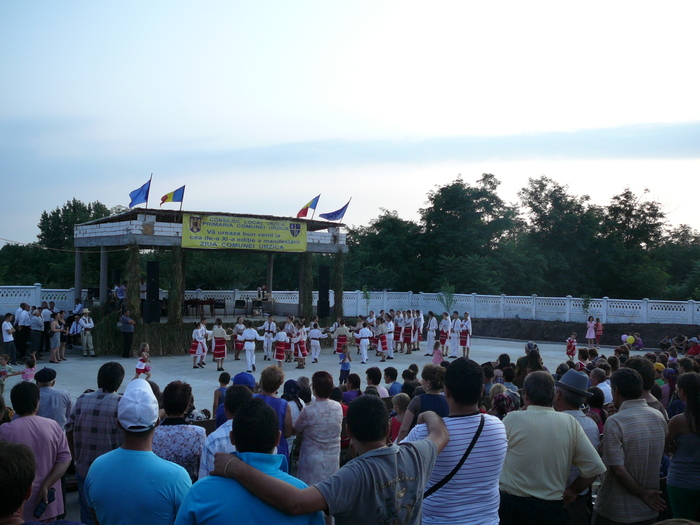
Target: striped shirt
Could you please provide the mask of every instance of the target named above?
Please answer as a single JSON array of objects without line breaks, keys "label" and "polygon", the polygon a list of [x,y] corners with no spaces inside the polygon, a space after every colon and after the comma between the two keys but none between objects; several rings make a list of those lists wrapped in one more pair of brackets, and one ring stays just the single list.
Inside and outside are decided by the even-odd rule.
[{"label": "striped shirt", "polygon": [[[498,418],[484,414],[485,422],[483,430],[469,456],[461,468],[450,481],[423,502],[423,524],[442,524],[497,525],[499,521],[498,511],[500,499],[499,492],[499,479],[507,448],[507,440],[504,425]],[[450,437],[450,441],[444,450],[438,455],[435,466],[426,485],[426,490],[447,476],[460,460],[468,447],[480,423],[481,414],[466,416],[449,416],[444,418]],[[404,441],[410,442],[425,439],[428,433],[425,424],[415,426]]]},{"label": "striped shirt", "polygon": [[[607,466],[622,465],[637,483],[646,489],[659,490],[659,474],[667,430],[667,424],[663,415],[657,410],[648,406],[644,399],[623,401],[618,412],[607,419],[604,428],[602,451],[603,461]],[[596,512],[607,519],[615,521],[634,522],[657,518],[657,512],[651,509],[640,499],[631,494],[617,479],[612,472],[607,472],[603,477],[596,502]]]}]

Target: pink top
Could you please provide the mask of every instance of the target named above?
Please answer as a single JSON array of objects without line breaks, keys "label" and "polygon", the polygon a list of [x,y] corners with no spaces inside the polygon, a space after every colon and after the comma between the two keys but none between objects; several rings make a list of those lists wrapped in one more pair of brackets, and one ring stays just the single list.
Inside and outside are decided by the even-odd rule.
[{"label": "pink top", "polygon": [[442,353],[440,348],[438,348],[434,350],[432,361],[433,364],[437,364],[439,365],[443,360],[443,358]]},{"label": "pink top", "polygon": [[32,381],[36,372],[36,367],[31,367],[33,368],[25,368],[22,373],[21,377],[22,381]]},{"label": "pink top", "polygon": [[[34,480],[31,496],[24,506],[24,520],[34,522],[33,511],[37,503],[37,498],[40,487],[56,463],[70,461],[71,457],[66,437],[60,426],[53,420],[37,416],[25,416],[0,426],[0,440],[24,444],[30,447],[34,454],[36,462],[36,476]],[[55,500],[49,504],[41,519],[51,521],[64,512],[63,500],[60,479],[52,486],[56,491]]]}]

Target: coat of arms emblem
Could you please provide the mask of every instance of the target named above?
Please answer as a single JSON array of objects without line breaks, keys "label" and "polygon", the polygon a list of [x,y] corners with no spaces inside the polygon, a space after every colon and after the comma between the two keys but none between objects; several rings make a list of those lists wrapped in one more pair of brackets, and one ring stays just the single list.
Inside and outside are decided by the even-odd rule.
[{"label": "coat of arms emblem", "polygon": [[301,230],[301,224],[299,223],[290,223],[289,228],[292,237],[296,237],[300,234]]},{"label": "coat of arms emblem", "polygon": [[189,228],[192,233],[197,233],[201,231],[201,217],[197,216],[190,216],[189,221]]}]

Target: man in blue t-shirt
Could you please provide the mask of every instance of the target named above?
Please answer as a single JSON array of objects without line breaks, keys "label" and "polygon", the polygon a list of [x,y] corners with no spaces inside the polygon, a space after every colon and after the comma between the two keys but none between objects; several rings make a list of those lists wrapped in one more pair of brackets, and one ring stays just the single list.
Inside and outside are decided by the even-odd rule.
[{"label": "man in blue t-shirt", "polygon": [[[297,516],[288,516],[254,496],[243,487],[238,481],[217,476],[208,476],[195,484],[184,499],[177,516],[176,525],[204,524],[213,525],[228,525],[234,522],[238,525],[267,523],[275,524],[323,525],[324,521],[321,511]],[[240,460],[273,477],[282,480],[299,489],[308,487],[305,483],[281,470],[283,456],[274,453],[281,436],[276,412],[261,399],[252,399],[238,409],[231,435],[231,442],[237,449],[236,455]]]},{"label": "man in blue t-shirt", "polygon": [[158,422],[159,409],[157,401],[148,382],[143,379],[136,379],[129,383],[118,406],[118,424],[123,436],[122,446],[97,458],[91,465],[85,480],[85,493],[86,499],[96,521],[103,525],[117,525],[125,523],[147,523],[151,525],[173,525],[181,503],[191,486],[190,476],[182,466],[160,458],[152,452],[152,437]]},{"label": "man in blue t-shirt", "polygon": [[298,515],[321,510],[333,516],[337,525],[348,525],[358,523],[401,523],[405,525],[417,525],[421,523],[423,493],[426,482],[433,468],[437,456],[450,439],[445,426],[439,415],[429,411],[420,414],[417,422],[427,424],[427,438],[410,444],[385,446],[388,429],[388,413],[384,402],[376,396],[367,395],[359,397],[349,405],[347,416],[348,434],[353,441],[359,456],[351,460],[329,478],[310,487],[301,489],[269,475],[229,454],[216,454],[214,475],[233,477],[252,493],[267,503],[291,515]]}]

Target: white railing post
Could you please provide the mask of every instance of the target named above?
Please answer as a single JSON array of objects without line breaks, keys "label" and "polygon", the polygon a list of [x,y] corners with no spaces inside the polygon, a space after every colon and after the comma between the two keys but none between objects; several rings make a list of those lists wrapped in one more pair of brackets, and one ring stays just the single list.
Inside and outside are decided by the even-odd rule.
[{"label": "white railing post", "polygon": [[41,284],[39,283],[34,283],[34,288],[32,292],[33,305],[38,307],[41,303]]},{"label": "white railing post", "polygon": [[355,292],[356,296],[355,305],[355,317],[359,316],[360,308],[361,290],[356,290]]},{"label": "white railing post", "polygon": [[501,319],[505,319],[505,302],[506,296],[505,294],[501,294],[500,301],[500,315]]},{"label": "white railing post", "polygon": [[471,308],[470,317],[476,317],[477,315],[476,308],[477,300],[477,295],[476,293],[472,293],[470,298],[471,302]]},{"label": "white railing post", "polygon": [[570,323],[571,319],[571,311],[572,297],[571,295],[567,295],[565,299],[565,321]]},{"label": "white railing post", "polygon": [[695,324],[694,316],[695,310],[695,301],[693,300],[688,300],[687,305],[688,303],[687,323],[691,325]]},{"label": "white railing post", "polygon": [[71,287],[68,291],[67,296],[68,304],[69,302],[67,309],[68,311],[72,311],[75,304],[75,297],[76,299],[75,293],[75,289]]},{"label": "white railing post", "polygon": [[538,295],[534,294],[530,297],[532,297],[531,310],[531,315],[533,320],[537,320],[537,296]]},{"label": "white railing post", "polygon": [[382,293],[382,310],[387,311],[387,292],[385,289]]},{"label": "white railing post", "polygon": [[410,291],[406,293],[408,293],[408,309],[413,309],[412,300],[413,293]]},{"label": "white railing post", "polygon": [[608,313],[608,305],[609,299],[607,296],[602,298],[602,311],[601,315],[602,323],[605,324],[607,323]]},{"label": "white railing post", "polygon": [[642,303],[642,323],[647,323],[648,317],[648,305],[649,299],[647,298],[643,298]]},{"label": "white railing post", "polygon": [[202,290],[198,288],[197,290],[196,288],[196,298],[198,299],[202,299],[204,298],[204,294]]}]

